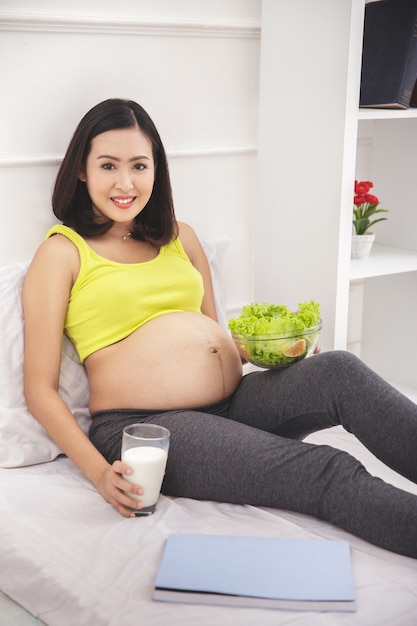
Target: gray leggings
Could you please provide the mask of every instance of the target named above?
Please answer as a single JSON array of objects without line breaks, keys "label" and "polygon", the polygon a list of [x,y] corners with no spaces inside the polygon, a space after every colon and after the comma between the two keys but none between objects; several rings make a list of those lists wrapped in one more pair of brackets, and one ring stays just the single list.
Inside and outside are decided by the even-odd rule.
[{"label": "gray leggings", "polygon": [[163,425],[171,431],[170,451],[162,492],[167,495],[285,509],[309,515],[332,523],[374,544],[395,552],[417,558],[417,497],[390,485],[368,473],[360,462],[347,453],[326,445],[303,443],[302,438],[314,431],[340,424],[359,439],[371,452],[388,466],[417,483],[417,406],[389,385],[352,354],[340,351],[322,353],[284,369],[254,372],[244,376],[233,396],[223,403],[204,408],[163,412],[125,409],[94,413],[89,438],[110,462],[120,458],[122,429],[128,424],[143,421]]}]

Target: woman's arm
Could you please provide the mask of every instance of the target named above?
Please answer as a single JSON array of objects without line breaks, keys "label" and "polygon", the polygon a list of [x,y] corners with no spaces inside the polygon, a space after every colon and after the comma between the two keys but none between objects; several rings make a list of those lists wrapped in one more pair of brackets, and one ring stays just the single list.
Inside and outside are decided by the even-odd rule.
[{"label": "woman's arm", "polygon": [[187,224],[180,222],[178,223],[179,231],[179,237],[185,251],[191,262],[194,266],[202,275],[204,287],[204,295],[201,309],[204,314],[218,322],[215,304],[213,287],[210,266],[203,248],[194,230]]},{"label": "woman's arm", "polygon": [[138,502],[125,495],[124,490],[141,495],[141,490],[136,492],[130,483],[123,479],[122,473],[129,473],[129,468],[118,460],[111,466],[90,441],[58,393],[63,332],[64,322],[71,288],[79,269],[79,259],[77,250],[70,241],[58,234],[43,243],[36,254],[28,271],[23,290],[23,304],[25,324],[24,388],[27,405],[30,412],[42,425],[57,445],[81,470],[92,482],[103,497],[125,516],[132,516],[131,511],[127,507],[138,507]]}]

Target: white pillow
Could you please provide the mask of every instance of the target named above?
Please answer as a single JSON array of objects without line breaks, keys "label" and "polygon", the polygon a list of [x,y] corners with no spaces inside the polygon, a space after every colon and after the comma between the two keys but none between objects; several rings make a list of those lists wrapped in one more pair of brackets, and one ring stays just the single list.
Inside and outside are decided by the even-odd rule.
[{"label": "white pillow", "polygon": [[[23,355],[24,327],[21,292],[29,261],[3,266],[0,270],[0,467],[7,468],[24,466],[51,461],[62,452],[48,435],[42,426],[29,412],[26,405],[23,388]],[[68,405],[83,429],[87,434],[91,421],[88,410],[88,386],[86,373],[71,342],[64,336],[62,353],[59,392],[61,396]],[[202,241],[212,270],[217,312],[221,324],[226,326],[226,316],[223,304],[224,288],[220,271],[222,255],[229,240],[223,236],[213,240]]]},{"label": "white pillow", "polygon": [[[0,466],[6,468],[30,465],[50,461],[57,457],[61,452],[57,445],[53,442],[39,422],[29,413],[25,401],[23,389],[23,317],[21,293],[24,279],[29,262],[23,262],[0,268],[0,424]],[[88,387],[86,373],[71,343],[64,335],[59,392],[72,411],[85,432],[87,433],[91,419],[88,410]]]}]

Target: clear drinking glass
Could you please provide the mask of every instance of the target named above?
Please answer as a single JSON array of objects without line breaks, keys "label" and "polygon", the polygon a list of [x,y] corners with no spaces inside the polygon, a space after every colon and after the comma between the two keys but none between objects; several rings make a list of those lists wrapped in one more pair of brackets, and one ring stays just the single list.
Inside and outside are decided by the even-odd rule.
[{"label": "clear drinking glass", "polygon": [[154,513],[159,496],[165,471],[169,447],[170,433],[166,428],[158,425],[143,423],[129,425],[124,428],[122,439],[122,461],[131,467],[133,474],[123,476],[128,481],[143,488],[144,492],[142,496],[131,496],[143,502],[143,509],[133,509],[137,516],[149,515]]}]

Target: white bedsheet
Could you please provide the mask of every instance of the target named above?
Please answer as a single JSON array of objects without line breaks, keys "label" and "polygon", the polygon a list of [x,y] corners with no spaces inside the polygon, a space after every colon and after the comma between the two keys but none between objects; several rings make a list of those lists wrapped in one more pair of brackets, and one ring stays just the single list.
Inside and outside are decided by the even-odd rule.
[{"label": "white bedsheet", "polygon": [[[417,623],[417,560],[393,554],[370,545],[330,525],[302,515],[270,509],[161,497],[156,514],[148,518],[124,519],[107,504],[68,459],[62,457],[47,464],[25,468],[0,470],[0,588],[14,600],[50,626],[134,626],[138,624],[196,626],[261,625],[332,626],[411,626]],[[344,539],[350,541],[358,607],[356,613],[320,613],[183,605],[153,602],[150,595],[166,537],[175,532],[206,533]],[[386,469],[351,436],[338,427],[309,437],[309,441],[329,443],[349,450],[364,462],[372,472],[401,487],[417,494],[417,486]],[[33,623],[32,618],[22,613],[21,625]]]}]

